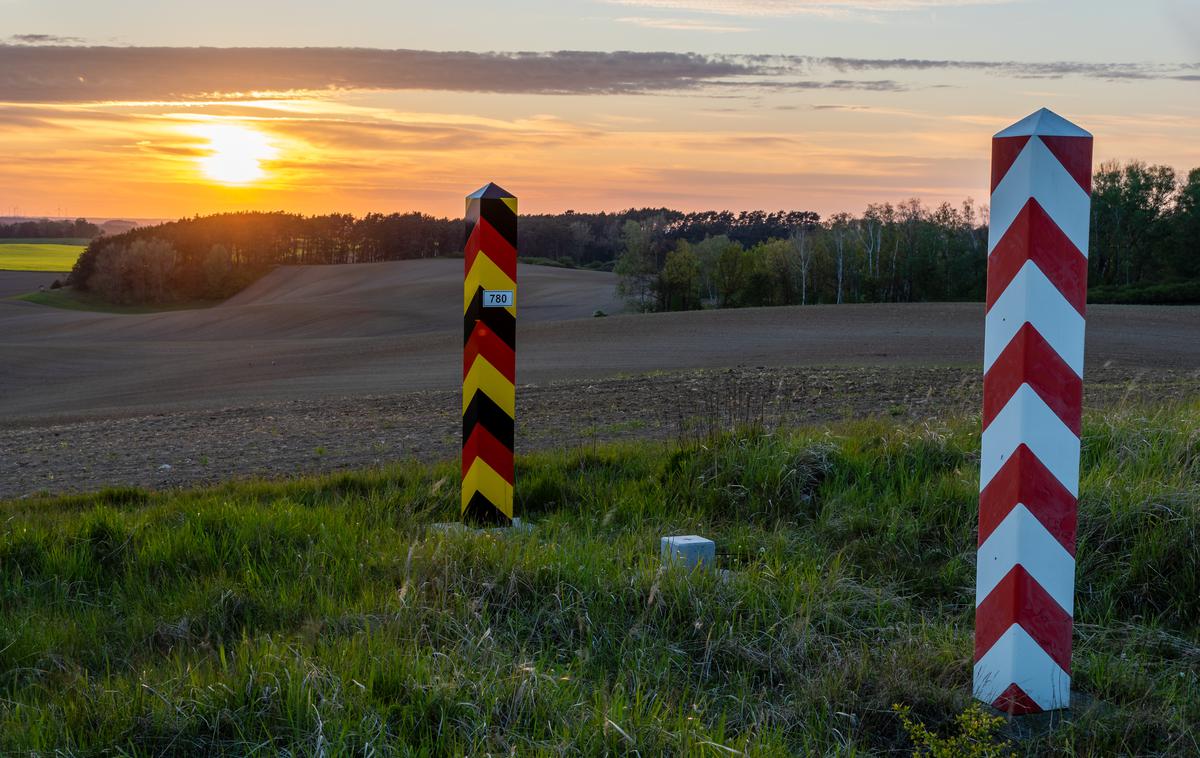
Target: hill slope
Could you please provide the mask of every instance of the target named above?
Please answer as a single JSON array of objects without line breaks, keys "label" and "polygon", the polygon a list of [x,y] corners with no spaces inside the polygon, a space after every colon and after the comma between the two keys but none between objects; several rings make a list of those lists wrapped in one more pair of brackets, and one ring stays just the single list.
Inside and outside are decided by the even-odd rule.
[{"label": "hill slope", "polygon": [[[60,310],[0,299],[0,414],[8,418],[41,414],[102,412],[129,407],[160,408],[173,403],[191,406],[223,405],[234,400],[304,397],[445,385],[453,381],[461,353],[462,260],[423,260],[338,266],[281,267],[225,303],[206,309],[133,315]],[[540,322],[591,317],[595,310],[620,311],[613,274],[535,266],[519,266],[519,305],[522,330]],[[9,290],[33,281],[30,277],[8,274]]]},{"label": "hill slope", "polygon": [[[141,413],[281,400],[313,400],[350,395],[384,395],[420,389],[454,389],[461,383],[461,260],[423,260],[391,263],[281,268],[225,303],[209,309],[136,315],[68,311],[0,300],[0,421],[59,415]],[[848,305],[712,311],[590,318],[594,310],[617,311],[613,274],[532,266],[520,267],[518,379],[522,384],[600,378],[653,371],[742,366],[899,365],[979,365],[982,348],[982,306],[975,304]],[[1090,366],[1200,369],[1200,308],[1099,306],[1089,309],[1088,358]]]}]

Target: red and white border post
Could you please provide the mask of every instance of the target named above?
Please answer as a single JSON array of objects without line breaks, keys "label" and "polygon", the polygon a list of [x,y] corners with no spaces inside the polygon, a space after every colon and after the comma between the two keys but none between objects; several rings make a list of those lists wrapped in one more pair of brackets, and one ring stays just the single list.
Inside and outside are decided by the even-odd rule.
[{"label": "red and white border post", "polygon": [[974,695],[984,702],[1014,715],[1069,707],[1086,292],[1092,156],[1092,135],[1044,108],[995,135],[992,145],[991,209],[988,254],[984,362],[984,396],[976,601]]}]

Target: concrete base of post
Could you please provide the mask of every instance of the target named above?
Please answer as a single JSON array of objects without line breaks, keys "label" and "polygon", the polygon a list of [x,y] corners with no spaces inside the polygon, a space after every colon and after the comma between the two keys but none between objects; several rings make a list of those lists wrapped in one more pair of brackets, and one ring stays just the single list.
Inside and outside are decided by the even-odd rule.
[{"label": "concrete base of post", "polygon": [[503,527],[473,527],[461,522],[439,522],[428,525],[427,530],[431,532],[447,532],[468,531],[476,533],[487,533],[510,534],[516,533],[525,534],[533,531],[533,523],[525,522],[519,517],[513,519],[511,526]]},{"label": "concrete base of post", "polygon": [[709,570],[715,567],[715,543],[711,540],[695,535],[662,536],[660,543],[660,552],[664,565],[680,565],[690,570],[698,567],[704,570]]}]

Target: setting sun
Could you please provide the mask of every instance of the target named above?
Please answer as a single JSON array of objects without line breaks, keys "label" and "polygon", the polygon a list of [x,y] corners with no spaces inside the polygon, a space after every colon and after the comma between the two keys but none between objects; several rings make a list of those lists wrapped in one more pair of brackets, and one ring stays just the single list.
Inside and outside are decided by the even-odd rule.
[{"label": "setting sun", "polygon": [[212,124],[201,127],[197,132],[208,140],[207,154],[199,158],[200,168],[207,177],[222,184],[237,185],[248,184],[262,179],[266,173],[261,162],[274,158],[278,151],[263,133],[243,126],[227,124]]}]

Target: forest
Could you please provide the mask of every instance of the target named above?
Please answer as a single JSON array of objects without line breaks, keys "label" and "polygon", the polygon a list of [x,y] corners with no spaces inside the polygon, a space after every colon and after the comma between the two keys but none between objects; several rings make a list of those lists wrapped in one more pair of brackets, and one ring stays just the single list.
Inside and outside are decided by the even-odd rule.
[{"label": "forest", "polygon": [[74,238],[81,238],[92,239],[101,233],[100,227],[82,218],[73,221],[44,219],[16,221],[12,223],[0,223],[0,239]]},{"label": "forest", "polygon": [[[957,206],[946,203],[931,207],[914,198],[897,203],[870,204],[861,214],[837,213],[824,219],[809,211],[682,212],[665,208],[630,209],[622,212],[521,215],[519,251],[526,262],[616,271],[622,293],[635,309],[644,311],[788,304],[983,300],[987,257],[987,209],[968,199]],[[460,255],[465,236],[464,221],[412,213],[306,216],[280,212],[244,212],[192,218],[93,239],[74,267],[67,284],[118,304],[149,304],[221,299],[230,296],[276,265],[358,263]],[[1181,178],[1172,168],[1135,162],[1101,164],[1093,178],[1088,298],[1095,302],[1200,303],[1200,168]]]}]

